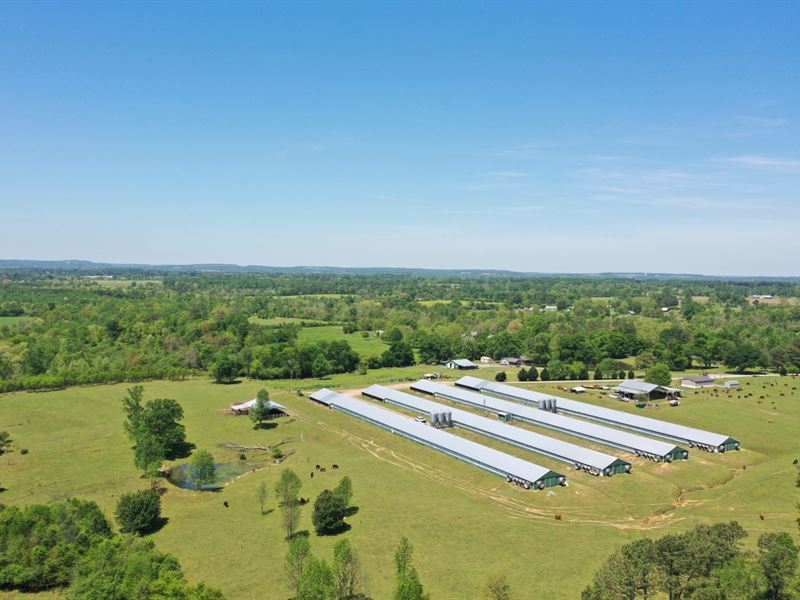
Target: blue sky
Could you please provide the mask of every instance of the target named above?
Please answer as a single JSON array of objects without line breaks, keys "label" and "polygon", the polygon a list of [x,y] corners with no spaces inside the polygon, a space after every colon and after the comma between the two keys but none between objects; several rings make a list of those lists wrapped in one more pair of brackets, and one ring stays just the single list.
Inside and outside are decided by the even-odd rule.
[{"label": "blue sky", "polygon": [[118,262],[493,268],[551,272],[642,271],[780,275],[800,275],[800,3],[406,3],[4,3],[0,4],[0,258],[83,259]]}]

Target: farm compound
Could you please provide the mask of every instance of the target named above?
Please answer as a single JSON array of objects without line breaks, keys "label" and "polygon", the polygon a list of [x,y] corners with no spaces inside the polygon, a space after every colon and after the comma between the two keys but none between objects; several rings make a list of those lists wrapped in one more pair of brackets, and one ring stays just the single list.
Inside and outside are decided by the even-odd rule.
[{"label": "farm compound", "polygon": [[355,399],[324,388],[310,395],[311,399],[323,405],[369,422],[397,434],[504,477],[510,482],[515,482],[527,489],[539,489],[559,485],[566,485],[566,476],[519,458],[427,425],[370,403]]},{"label": "farm compound", "polygon": [[712,452],[722,452],[741,449],[739,441],[728,436],[625,412],[565,398],[548,395],[504,384],[497,383],[474,377],[463,377],[454,383],[461,387],[471,389],[538,406],[542,401],[555,398],[559,412],[570,414],[670,440]]},{"label": "farm compound", "polygon": [[571,465],[597,476],[610,476],[617,473],[630,473],[632,464],[619,458],[540,434],[466,411],[449,407],[414,395],[380,385],[374,385],[362,391],[362,395],[427,415],[433,415],[449,412],[455,425],[548,457]]},{"label": "farm compound", "polygon": [[534,408],[494,397],[424,380],[411,384],[411,389],[465,404],[472,407],[506,413],[522,421],[626,451],[658,462],[671,462],[675,460],[688,459],[688,451],[675,445],[593,423],[557,414],[557,398],[549,398],[538,404],[539,408]]}]

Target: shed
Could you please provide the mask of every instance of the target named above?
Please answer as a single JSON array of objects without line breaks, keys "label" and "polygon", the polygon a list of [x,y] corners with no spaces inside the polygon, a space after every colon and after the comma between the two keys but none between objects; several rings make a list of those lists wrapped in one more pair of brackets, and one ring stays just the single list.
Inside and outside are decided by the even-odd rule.
[{"label": "shed", "polygon": [[493,360],[491,357],[487,356],[483,356],[481,357],[480,358],[480,363],[485,364],[490,364],[494,361]]},{"label": "shed", "polygon": [[518,366],[522,364],[521,358],[511,357],[505,357],[500,360],[500,364],[506,366]]},{"label": "shed", "polygon": [[741,386],[739,382],[735,380],[730,380],[723,383],[724,388],[729,389],[737,389],[741,388]]},{"label": "shed", "polygon": [[643,398],[654,399],[670,398],[680,396],[682,391],[678,389],[637,380],[627,380],[614,387],[613,391],[628,399],[639,399]]},{"label": "shed", "polygon": [[478,365],[467,359],[452,359],[444,363],[446,368],[463,370],[472,369],[477,369]]},{"label": "shed", "polygon": [[715,381],[710,377],[705,375],[703,376],[689,377],[681,379],[681,386],[689,388],[700,388],[711,387],[715,385]]}]

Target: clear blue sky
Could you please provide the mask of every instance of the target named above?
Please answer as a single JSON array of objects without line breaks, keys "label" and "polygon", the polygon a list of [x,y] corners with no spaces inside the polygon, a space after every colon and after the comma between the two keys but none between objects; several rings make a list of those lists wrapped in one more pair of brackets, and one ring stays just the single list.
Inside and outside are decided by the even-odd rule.
[{"label": "clear blue sky", "polygon": [[504,268],[531,271],[645,271],[783,275],[800,273],[800,3],[462,3],[138,3],[0,2],[0,257],[161,263],[228,262],[239,264]]}]

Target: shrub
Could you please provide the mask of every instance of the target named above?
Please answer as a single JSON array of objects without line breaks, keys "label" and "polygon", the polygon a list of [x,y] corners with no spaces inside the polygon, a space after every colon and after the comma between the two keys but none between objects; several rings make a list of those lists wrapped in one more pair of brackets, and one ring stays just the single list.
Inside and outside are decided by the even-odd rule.
[{"label": "shrub", "polygon": [[123,494],[119,499],[116,510],[116,517],[122,532],[142,534],[155,530],[159,526],[161,517],[161,502],[159,493],[154,490],[143,490],[136,492]]},{"label": "shrub", "polygon": [[495,376],[495,380],[499,382],[505,382],[507,379],[506,373],[501,371],[502,372],[498,372]]},{"label": "shrub", "polygon": [[332,533],[344,528],[344,521],[347,507],[342,497],[328,489],[324,489],[315,501],[312,517],[312,522],[318,534]]}]

